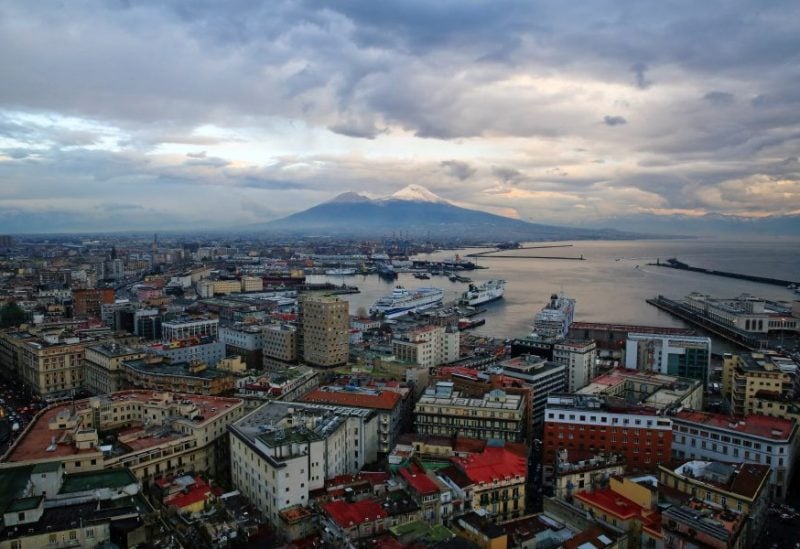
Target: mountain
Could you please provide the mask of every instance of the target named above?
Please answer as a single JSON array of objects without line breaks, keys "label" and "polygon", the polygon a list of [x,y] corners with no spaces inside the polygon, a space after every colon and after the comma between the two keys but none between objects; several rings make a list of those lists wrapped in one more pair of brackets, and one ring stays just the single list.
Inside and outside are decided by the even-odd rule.
[{"label": "mountain", "polygon": [[751,238],[800,235],[800,215],[769,216],[757,218],[718,214],[708,214],[700,216],[674,215],[633,214],[629,215],[589,220],[580,226],[587,228],[595,226],[614,226],[623,227],[629,231],[638,231],[656,234],[678,234],[698,236],[734,236]]},{"label": "mountain", "polygon": [[374,199],[353,192],[344,193],[331,200],[287,217],[256,226],[249,229],[300,235],[328,235],[346,237],[378,237],[401,233],[409,236],[456,240],[467,242],[542,240],[631,238],[638,235],[605,229],[570,228],[531,223],[457,206],[420,185],[410,185],[390,196]]}]

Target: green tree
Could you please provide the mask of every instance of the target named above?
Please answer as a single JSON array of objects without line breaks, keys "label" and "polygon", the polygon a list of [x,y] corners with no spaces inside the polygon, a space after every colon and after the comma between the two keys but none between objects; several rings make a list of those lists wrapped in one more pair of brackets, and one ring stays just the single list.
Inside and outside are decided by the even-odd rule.
[{"label": "green tree", "polygon": [[25,322],[26,320],[26,315],[24,310],[14,301],[10,301],[0,308],[0,328],[5,328],[17,326]]}]

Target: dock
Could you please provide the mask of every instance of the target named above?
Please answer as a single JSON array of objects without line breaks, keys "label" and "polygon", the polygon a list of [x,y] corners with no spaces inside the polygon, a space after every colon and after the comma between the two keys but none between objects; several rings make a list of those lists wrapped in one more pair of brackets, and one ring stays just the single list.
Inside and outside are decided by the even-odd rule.
[{"label": "dock", "polygon": [[768,346],[768,341],[762,339],[756,338],[693,312],[680,302],[659,295],[655,298],[647,299],[647,303],[667,312],[685,321],[732,343],[744,349],[751,351],[756,351]]}]

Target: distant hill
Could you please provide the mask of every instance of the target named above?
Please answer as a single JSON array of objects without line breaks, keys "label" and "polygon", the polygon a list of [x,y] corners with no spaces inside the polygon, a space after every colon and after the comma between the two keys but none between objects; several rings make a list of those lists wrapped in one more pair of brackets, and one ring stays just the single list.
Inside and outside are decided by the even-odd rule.
[{"label": "distant hill", "polygon": [[327,235],[357,237],[373,237],[401,233],[416,237],[457,239],[468,242],[583,239],[614,239],[633,238],[638,235],[607,229],[574,228],[532,223],[457,206],[420,185],[410,185],[388,197],[374,199],[352,192],[342,194],[331,200],[281,219],[247,228],[251,230],[303,235]]}]

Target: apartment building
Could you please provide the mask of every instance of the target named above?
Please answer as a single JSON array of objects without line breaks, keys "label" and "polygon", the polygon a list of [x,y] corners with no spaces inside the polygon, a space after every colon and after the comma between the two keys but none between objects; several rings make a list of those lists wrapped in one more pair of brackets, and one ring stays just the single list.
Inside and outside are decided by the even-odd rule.
[{"label": "apartment building", "polygon": [[625,368],[632,370],[639,370],[699,380],[706,384],[710,371],[711,341],[709,337],[690,336],[646,333],[629,333],[626,340],[625,357]]},{"label": "apartment building", "polygon": [[88,346],[85,351],[84,365],[85,369],[85,388],[95,394],[109,394],[121,389],[121,364],[126,361],[142,359],[146,355],[142,351],[114,343]]},{"label": "apartment building", "polygon": [[431,325],[415,329],[399,336],[392,341],[392,352],[397,359],[424,367],[431,367],[455,361],[459,358],[460,333],[455,327]]},{"label": "apartment building", "polygon": [[553,492],[555,497],[568,501],[572,501],[572,496],[577,492],[602,487],[610,476],[621,475],[625,472],[625,464],[621,454],[614,454],[596,453],[592,451],[560,449],[556,455],[556,460],[553,470]]},{"label": "apartment building", "polygon": [[245,324],[239,323],[229,327],[223,327],[219,329],[219,339],[224,346],[226,356],[237,355],[241,357],[247,365],[247,369],[255,370],[263,368],[264,326],[253,324]]},{"label": "apartment building", "polygon": [[205,363],[201,362],[188,363],[167,361],[162,357],[151,355],[137,359],[121,362],[121,384],[124,389],[137,389],[206,395],[221,395],[233,392],[235,388],[235,379],[231,372],[208,367]]},{"label": "apartment building", "polygon": [[340,406],[331,407],[300,403],[270,402],[258,408],[229,427],[233,484],[279,529],[283,523],[279,520],[281,511],[294,506],[309,506],[309,492],[324,488],[326,480],[344,474],[355,474],[367,463],[377,459],[379,414],[371,410]]},{"label": "apartment building", "polygon": [[263,367],[266,369],[281,369],[289,365],[296,364],[298,359],[298,339],[297,328],[292,325],[283,323],[267,326],[263,328]]},{"label": "apartment building", "polygon": [[[127,466],[140,480],[145,481],[187,470],[224,476],[228,474],[226,427],[244,414],[242,399],[146,391],[121,391],[110,395],[54,405],[39,413],[15,441],[4,456],[0,467],[30,464],[62,462],[67,473],[73,473]],[[113,441],[100,440],[100,432],[113,434]]]},{"label": "apartment building", "polygon": [[543,462],[552,467],[560,450],[586,450],[596,453],[621,453],[628,471],[655,471],[660,463],[666,463],[671,459],[672,421],[657,409],[629,403],[612,397],[588,395],[563,395],[550,395],[547,401],[545,416],[543,450]]},{"label": "apartment building", "polygon": [[725,354],[723,361],[722,394],[730,399],[732,414],[740,416],[763,412],[758,410],[757,394],[763,391],[776,394],[786,399],[790,399],[796,396],[798,387],[798,365],[793,359],[774,353],[766,352],[732,353]]},{"label": "apartment building", "polygon": [[102,305],[113,304],[115,300],[115,292],[113,288],[103,288],[99,289],[76,289],[72,290],[73,309],[73,316],[80,318],[93,317],[100,318],[102,313]]},{"label": "apartment building", "polygon": [[480,398],[471,397],[454,389],[454,382],[438,381],[434,386],[427,389],[414,407],[414,425],[417,433],[422,434],[488,439],[498,439],[506,441],[521,441],[527,430],[525,396],[516,394],[509,394],[501,389],[493,389],[487,392]]},{"label": "apartment building", "polygon": [[796,453],[797,425],[793,420],[757,415],[751,415],[739,418],[697,411],[683,410],[672,416],[672,453],[675,459],[725,461],[763,464],[772,468],[770,479],[770,497],[781,500],[785,498],[792,478]]},{"label": "apartment building", "polygon": [[634,403],[662,410],[679,409],[677,408],[702,409],[703,403],[703,381],[694,379],[675,377],[654,372],[650,372],[618,368],[596,378],[587,386],[579,390],[576,394],[618,398],[630,403]]},{"label": "apartment building", "polygon": [[568,373],[566,391],[572,393],[589,384],[597,374],[596,364],[597,354],[597,343],[591,339],[583,341],[564,341],[553,344],[553,362],[565,365]]},{"label": "apartment building", "polygon": [[347,364],[349,351],[349,302],[335,297],[305,295],[299,301],[299,322],[301,333],[299,344],[303,360],[311,366],[326,368]]}]

